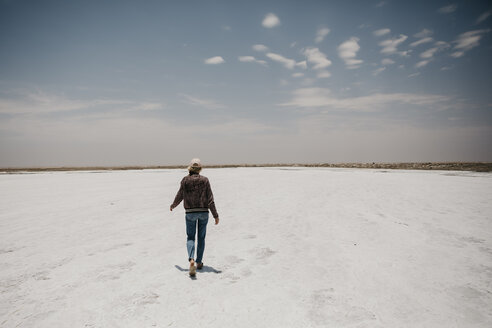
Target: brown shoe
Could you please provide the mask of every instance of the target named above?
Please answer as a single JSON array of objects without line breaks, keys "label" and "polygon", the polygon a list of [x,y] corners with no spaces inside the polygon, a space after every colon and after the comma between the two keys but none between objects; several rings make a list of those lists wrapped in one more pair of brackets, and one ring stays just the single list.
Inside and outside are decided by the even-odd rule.
[{"label": "brown shoe", "polygon": [[190,262],[189,275],[191,276],[195,276],[196,272],[196,268],[194,260],[191,260]]},{"label": "brown shoe", "polygon": [[204,263],[200,262],[198,263],[197,264],[197,269],[200,270],[203,268],[203,264]]}]

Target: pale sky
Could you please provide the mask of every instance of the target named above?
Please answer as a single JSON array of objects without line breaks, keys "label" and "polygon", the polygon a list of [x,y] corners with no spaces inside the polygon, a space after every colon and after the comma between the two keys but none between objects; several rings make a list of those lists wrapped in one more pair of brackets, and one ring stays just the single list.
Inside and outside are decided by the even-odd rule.
[{"label": "pale sky", "polygon": [[120,165],[164,165],[187,164],[192,157],[200,157],[204,164],[441,161],[492,161],[492,6],[486,1],[203,1],[45,1],[1,0],[0,8],[0,167]]}]

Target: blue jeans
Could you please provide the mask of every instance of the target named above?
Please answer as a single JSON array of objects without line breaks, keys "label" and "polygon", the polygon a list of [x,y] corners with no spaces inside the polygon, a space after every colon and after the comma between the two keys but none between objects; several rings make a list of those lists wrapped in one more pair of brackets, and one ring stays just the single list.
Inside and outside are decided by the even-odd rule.
[{"label": "blue jeans", "polygon": [[[188,260],[194,259],[195,245],[195,237],[196,231],[198,236],[197,251],[197,255],[196,262],[201,263],[202,261],[205,245],[206,229],[208,221],[209,216],[209,212],[194,212],[190,213],[186,213],[186,222],[187,242]],[[197,230],[197,225],[198,227],[198,233]]]}]

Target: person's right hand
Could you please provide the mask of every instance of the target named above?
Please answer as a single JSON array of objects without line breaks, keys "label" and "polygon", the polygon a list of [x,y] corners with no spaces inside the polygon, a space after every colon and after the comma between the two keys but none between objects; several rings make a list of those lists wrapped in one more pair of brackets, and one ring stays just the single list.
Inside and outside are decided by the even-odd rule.
[{"label": "person's right hand", "polygon": [[219,223],[219,218],[215,218],[215,225],[218,225]]}]

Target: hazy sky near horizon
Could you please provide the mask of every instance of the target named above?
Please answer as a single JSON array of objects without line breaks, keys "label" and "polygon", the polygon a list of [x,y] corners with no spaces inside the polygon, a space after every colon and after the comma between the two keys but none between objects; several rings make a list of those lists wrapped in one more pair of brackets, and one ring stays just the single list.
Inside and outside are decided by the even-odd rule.
[{"label": "hazy sky near horizon", "polygon": [[185,164],[193,157],[201,157],[203,164],[427,161],[492,161],[492,16],[492,5],[487,1],[156,1],[45,1],[1,0],[0,8],[0,166],[125,165]]}]

